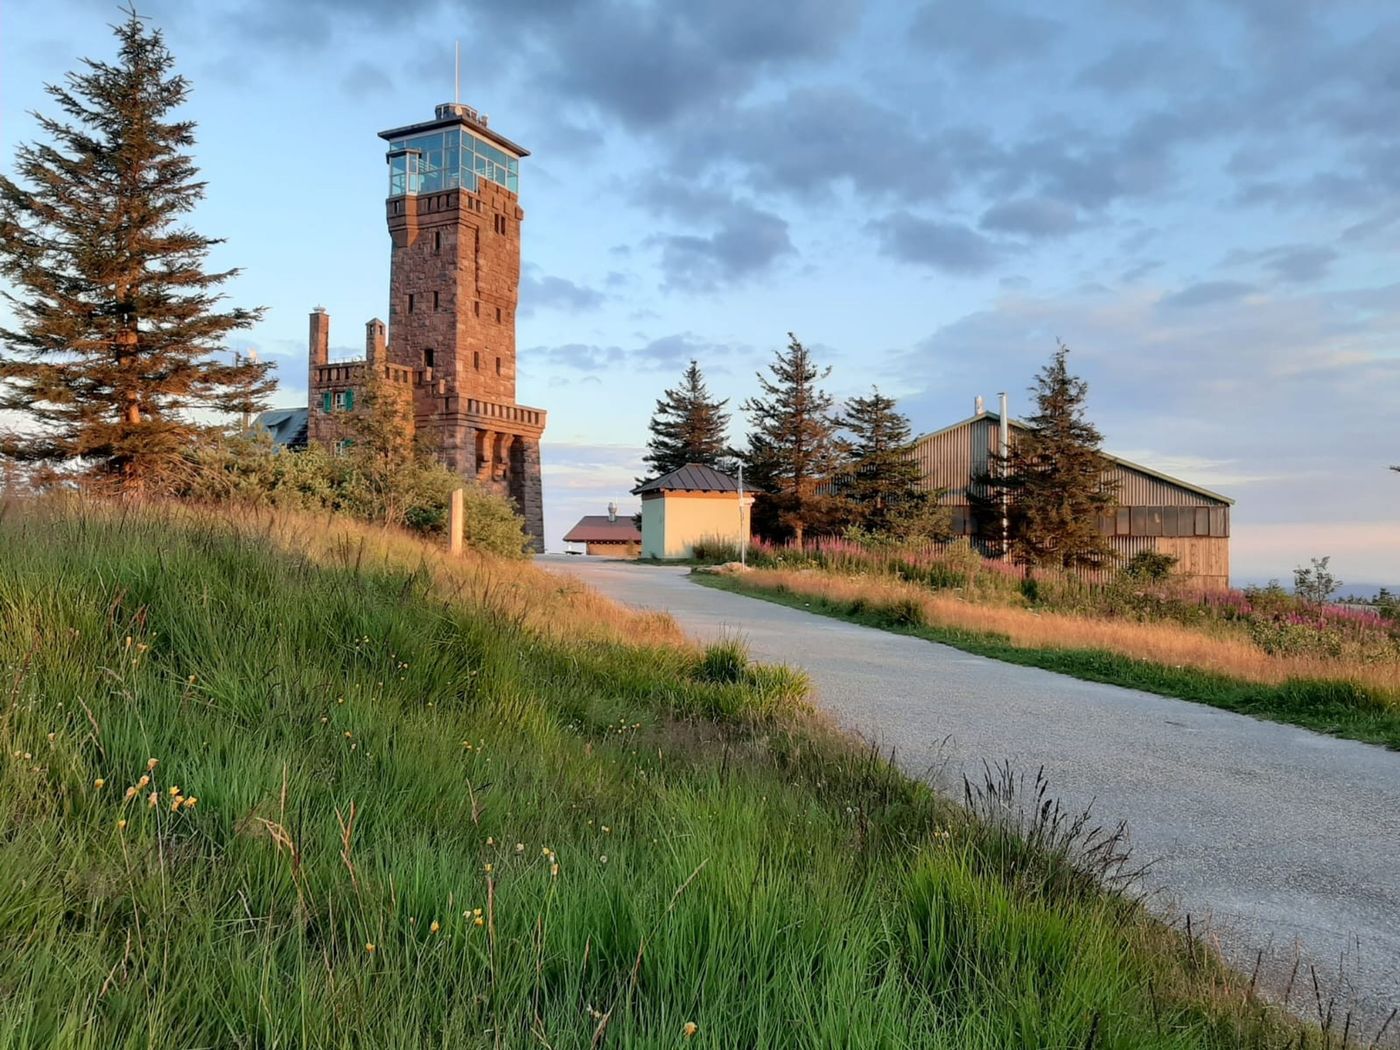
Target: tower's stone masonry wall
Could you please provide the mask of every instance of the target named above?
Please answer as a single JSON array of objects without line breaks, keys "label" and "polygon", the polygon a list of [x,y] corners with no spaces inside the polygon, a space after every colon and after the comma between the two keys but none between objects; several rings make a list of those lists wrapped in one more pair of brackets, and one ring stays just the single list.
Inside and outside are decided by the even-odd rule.
[{"label": "tower's stone masonry wall", "polygon": [[514,501],[538,550],[543,550],[543,512],[539,446],[547,414],[517,404],[515,325],[520,274],[520,232],[524,214],[514,192],[486,178],[477,178],[475,190],[462,188],[393,197],[386,201],[386,219],[392,243],[388,330],[377,320],[366,325],[366,361],[329,364],[329,317],[319,309],[311,318],[308,438],[333,447],[349,437],[346,413],[324,412],[324,395],[363,387],[366,365],[382,369],[413,401],[414,427],[448,468]]}]

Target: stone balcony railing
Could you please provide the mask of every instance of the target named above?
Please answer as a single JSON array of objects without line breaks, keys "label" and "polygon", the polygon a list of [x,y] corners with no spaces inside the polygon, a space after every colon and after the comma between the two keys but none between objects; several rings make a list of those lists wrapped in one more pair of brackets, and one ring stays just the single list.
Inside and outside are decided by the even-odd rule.
[{"label": "stone balcony railing", "polygon": [[488,421],[497,421],[504,424],[513,424],[533,428],[544,428],[546,413],[542,410],[520,405],[469,398],[464,400],[464,407],[467,414]]}]

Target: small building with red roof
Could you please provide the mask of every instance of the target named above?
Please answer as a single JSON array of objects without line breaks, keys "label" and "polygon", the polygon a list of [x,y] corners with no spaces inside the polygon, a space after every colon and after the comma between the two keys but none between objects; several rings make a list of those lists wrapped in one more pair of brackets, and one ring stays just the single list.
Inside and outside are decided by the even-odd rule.
[{"label": "small building with red roof", "polygon": [[610,504],[606,515],[584,515],[563,537],[565,544],[583,544],[585,555],[621,558],[635,558],[639,556],[642,542],[642,532],[631,516],[619,517],[616,504]]}]

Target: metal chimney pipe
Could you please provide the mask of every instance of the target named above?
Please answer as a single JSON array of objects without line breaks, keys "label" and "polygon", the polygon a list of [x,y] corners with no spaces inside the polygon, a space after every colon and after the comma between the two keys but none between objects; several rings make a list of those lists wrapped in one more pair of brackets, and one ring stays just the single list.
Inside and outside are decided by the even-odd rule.
[{"label": "metal chimney pipe", "polygon": [[607,509],[609,522],[617,521],[617,504],[614,502],[609,502]]},{"label": "metal chimney pipe", "polygon": [[[998,437],[999,469],[1004,477],[1008,468],[1007,459],[1009,452],[1009,418],[1008,395],[1001,391],[998,395],[999,403],[999,433]],[[1008,492],[1003,488],[1000,493],[1001,509],[1002,557],[1005,561],[1010,559],[1008,500]]]},{"label": "metal chimney pipe", "polygon": [[975,415],[980,416],[985,413],[985,405],[983,396],[979,394],[975,398],[974,406],[975,410]]}]

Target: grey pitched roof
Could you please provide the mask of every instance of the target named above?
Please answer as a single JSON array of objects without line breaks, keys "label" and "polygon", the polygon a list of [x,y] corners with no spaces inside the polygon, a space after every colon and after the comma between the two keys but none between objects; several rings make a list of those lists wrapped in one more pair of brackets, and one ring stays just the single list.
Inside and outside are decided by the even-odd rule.
[{"label": "grey pitched roof", "polygon": [[[662,491],[699,492],[737,492],[739,487],[737,480],[706,465],[691,463],[658,478],[646,482],[632,490],[633,495]],[[746,486],[746,493],[755,491]]]},{"label": "grey pitched roof", "polygon": [[641,542],[641,532],[630,515],[610,519],[607,515],[584,515],[563,538],[565,542],[590,542],[597,543],[620,542]]},{"label": "grey pitched roof", "polygon": [[[1193,492],[1229,505],[1235,505],[1235,500],[1212,490],[1107,452],[1101,452],[1103,458],[1120,467],[1140,473],[1185,490]],[[915,438],[914,444],[918,444],[975,422],[981,418],[1000,423],[999,412],[988,410]],[[1026,422],[1013,418],[1008,418],[1008,428],[1025,431],[1031,429]]]},{"label": "grey pitched roof", "polygon": [[268,410],[258,415],[254,421],[254,428],[266,430],[277,445],[295,448],[305,448],[308,438],[308,422],[309,410],[305,407]]}]

